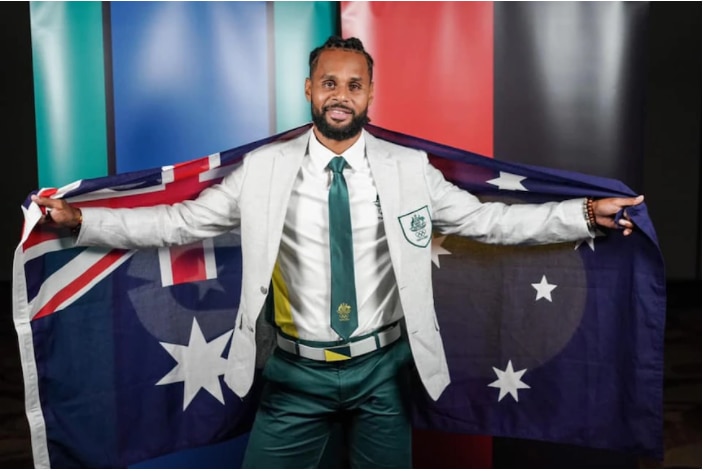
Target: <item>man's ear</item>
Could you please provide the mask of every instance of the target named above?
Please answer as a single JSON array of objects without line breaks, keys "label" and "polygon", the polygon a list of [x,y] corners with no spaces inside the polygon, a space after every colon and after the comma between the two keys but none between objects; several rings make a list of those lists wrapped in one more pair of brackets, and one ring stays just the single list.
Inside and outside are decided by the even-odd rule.
[{"label": "man's ear", "polygon": [[374,98],[374,82],[371,82],[369,89],[368,104],[369,107],[372,103]]},{"label": "man's ear", "polygon": [[308,102],[311,102],[311,85],[312,87],[311,79],[307,77],[305,80],[305,96]]}]

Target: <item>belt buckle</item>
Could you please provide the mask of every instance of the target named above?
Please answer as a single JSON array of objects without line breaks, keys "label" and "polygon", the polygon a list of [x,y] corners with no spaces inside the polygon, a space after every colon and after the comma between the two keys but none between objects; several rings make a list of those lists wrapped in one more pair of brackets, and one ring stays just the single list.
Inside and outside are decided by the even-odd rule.
[{"label": "belt buckle", "polygon": [[346,344],[341,346],[324,348],[324,360],[327,362],[332,362],[343,361],[348,360],[352,358],[350,344]]}]

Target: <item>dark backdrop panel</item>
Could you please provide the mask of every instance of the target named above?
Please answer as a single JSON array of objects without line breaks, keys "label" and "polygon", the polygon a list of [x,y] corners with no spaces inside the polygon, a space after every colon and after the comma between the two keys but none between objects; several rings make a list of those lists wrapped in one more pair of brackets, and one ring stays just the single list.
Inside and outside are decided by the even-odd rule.
[{"label": "dark backdrop panel", "polygon": [[[596,2],[496,2],[495,7],[494,149],[496,158],[576,171],[618,179],[641,192],[646,94],[648,4],[641,2],[630,3]],[[637,457],[617,452],[526,440],[495,437],[493,441],[493,465],[497,468],[565,468],[586,467],[637,468]]]},{"label": "dark backdrop panel", "polygon": [[15,249],[20,239],[23,217],[20,206],[27,194],[38,185],[33,91],[31,41],[28,2],[3,2],[0,6],[0,55],[2,62],[0,77],[0,150],[5,168],[4,176],[0,189],[0,212],[2,219],[0,234],[0,346],[2,344],[0,374],[2,381],[2,414],[0,419],[2,464],[4,468],[29,468],[33,466],[28,424],[25,419],[22,374],[16,335],[12,320],[11,301],[11,269]]},{"label": "dark backdrop panel", "polygon": [[648,3],[641,2],[496,2],[495,7],[495,123],[494,146],[496,158],[571,170],[620,179],[636,191],[640,191],[643,148],[643,118],[645,99]]},{"label": "dark backdrop panel", "polygon": [[12,277],[11,269],[15,248],[19,242],[23,221],[23,216],[20,206],[29,192],[38,187],[36,140],[33,92],[31,38],[28,2],[3,2],[0,6],[0,55],[2,62],[0,77],[0,150],[5,168],[4,178],[0,188],[0,211],[3,220],[0,232],[0,280],[9,283]]},{"label": "dark backdrop panel", "polygon": [[702,165],[702,2],[652,2],[650,6],[649,35],[648,99],[646,129],[645,191],[652,220],[658,233],[667,271],[669,305],[701,306],[702,191],[701,187]]}]

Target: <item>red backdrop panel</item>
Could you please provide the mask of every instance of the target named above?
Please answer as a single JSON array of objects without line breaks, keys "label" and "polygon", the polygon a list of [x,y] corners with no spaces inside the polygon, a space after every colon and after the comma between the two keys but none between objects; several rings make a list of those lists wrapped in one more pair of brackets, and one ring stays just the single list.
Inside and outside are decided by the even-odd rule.
[{"label": "red backdrop panel", "polygon": [[[375,94],[370,115],[376,125],[489,156],[493,156],[493,6],[491,2],[341,2],[342,32],[344,37],[354,36],[360,38],[375,60],[374,72]],[[415,468],[490,468],[492,464],[492,437],[463,435],[417,430],[414,434],[413,460]]]},{"label": "red backdrop panel", "polygon": [[343,37],[355,36],[360,38],[375,60],[374,77],[375,95],[371,111],[373,124],[489,156],[493,155],[493,2],[342,2],[341,7]]}]

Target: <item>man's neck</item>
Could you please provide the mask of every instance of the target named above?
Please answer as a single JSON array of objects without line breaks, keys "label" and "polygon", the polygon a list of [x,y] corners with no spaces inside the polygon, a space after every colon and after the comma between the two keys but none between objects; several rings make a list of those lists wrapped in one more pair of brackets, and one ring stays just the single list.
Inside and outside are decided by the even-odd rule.
[{"label": "man's neck", "polygon": [[358,139],[361,135],[362,131],[351,138],[344,140],[336,140],[328,138],[322,135],[320,131],[314,126],[313,130],[315,135],[317,139],[323,146],[332,151],[335,155],[340,155],[353,145]]}]

